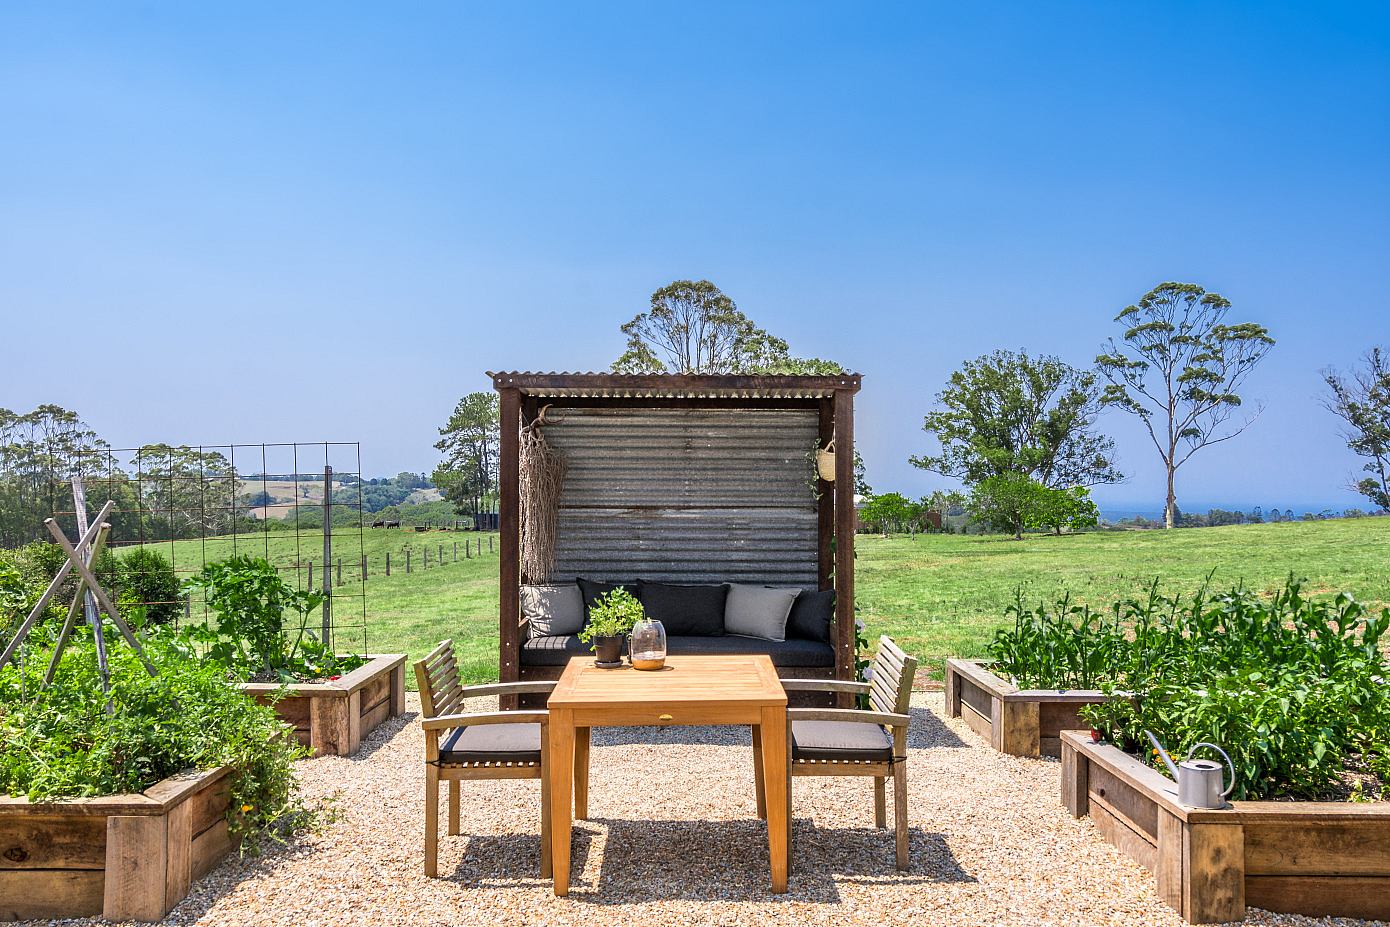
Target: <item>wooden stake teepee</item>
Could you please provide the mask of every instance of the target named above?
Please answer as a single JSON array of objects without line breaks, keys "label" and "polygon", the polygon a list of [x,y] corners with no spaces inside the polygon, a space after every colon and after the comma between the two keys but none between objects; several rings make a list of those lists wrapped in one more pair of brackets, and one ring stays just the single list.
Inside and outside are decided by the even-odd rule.
[{"label": "wooden stake teepee", "polygon": [[150,675],[158,675],[134,634],[91,569],[108,538],[111,526],[106,520],[116,507],[114,501],[108,500],[91,526],[86,523],[85,495],[80,479],[74,479],[73,488],[78,524],[78,542],[71,543],[52,518],[45,519],[45,526],[68,557],[0,656],[0,666],[4,666],[17,652],[73,570],[79,574],[78,586],[45,675],[44,686],[51,684],[60,658],[75,625],[78,609],[82,608],[93,630],[103,691],[109,691],[109,669],[106,658],[101,612],[105,612],[140,658]]}]

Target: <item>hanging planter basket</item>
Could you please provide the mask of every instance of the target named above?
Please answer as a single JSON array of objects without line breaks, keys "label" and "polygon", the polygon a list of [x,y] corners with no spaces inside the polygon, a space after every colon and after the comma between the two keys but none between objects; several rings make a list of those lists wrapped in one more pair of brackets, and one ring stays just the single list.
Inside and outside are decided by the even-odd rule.
[{"label": "hanging planter basket", "polygon": [[825,448],[819,448],[816,452],[816,465],[819,478],[827,482],[834,482],[836,478],[836,461],[835,442],[833,438]]}]

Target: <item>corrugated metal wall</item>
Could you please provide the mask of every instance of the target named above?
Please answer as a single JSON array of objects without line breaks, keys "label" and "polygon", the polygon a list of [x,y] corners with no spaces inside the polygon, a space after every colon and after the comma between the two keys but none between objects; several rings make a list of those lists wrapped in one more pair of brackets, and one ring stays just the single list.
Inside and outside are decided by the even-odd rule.
[{"label": "corrugated metal wall", "polygon": [[564,421],[545,430],[546,439],[565,454],[568,464],[559,517],[556,578],[650,579],[677,582],[736,581],[815,586],[817,582],[817,510],[810,483],[812,468],[807,456],[819,432],[816,410],[692,409],[567,409],[557,406],[549,414]]}]

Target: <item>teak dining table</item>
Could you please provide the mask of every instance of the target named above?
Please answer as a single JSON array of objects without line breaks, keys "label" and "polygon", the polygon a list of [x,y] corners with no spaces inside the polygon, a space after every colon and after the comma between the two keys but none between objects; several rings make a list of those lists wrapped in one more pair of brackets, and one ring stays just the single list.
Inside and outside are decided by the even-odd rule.
[{"label": "teak dining table", "polygon": [[787,696],[767,655],[669,656],[663,669],[647,671],[626,666],[614,669],[598,668],[591,657],[572,657],[549,698],[548,755],[552,821],[550,829],[554,894],[562,897],[568,894],[571,863],[572,814],[587,818],[587,775],[590,728],[602,726],[658,726],[747,725],[752,727],[759,811],[767,820],[772,891],[787,891],[789,792]]}]

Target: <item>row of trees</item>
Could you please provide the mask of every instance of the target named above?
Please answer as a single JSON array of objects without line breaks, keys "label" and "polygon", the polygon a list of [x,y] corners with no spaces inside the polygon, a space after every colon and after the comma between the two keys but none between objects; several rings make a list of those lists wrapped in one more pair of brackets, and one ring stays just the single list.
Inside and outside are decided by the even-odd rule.
[{"label": "row of trees", "polygon": [[[1242,396],[1247,379],[1276,343],[1264,325],[1230,321],[1231,301],[1192,283],[1164,282],[1114,317],[1122,331],[1105,341],[1092,369],[1078,369],[1053,356],[1003,350],[965,362],[936,397],[936,408],[924,417],[924,429],[940,442],[939,453],[910,457],[915,466],[963,481],[971,492],[963,508],[980,523],[1020,536],[1024,530],[1063,530],[1095,525],[1099,514],[1089,495],[1091,487],[1121,482],[1114,441],[1096,427],[1100,415],[1109,408],[1138,417],[1165,470],[1164,525],[1178,525],[1177,473],[1198,451],[1234,439],[1253,423],[1261,410]],[[844,369],[832,360],[794,357],[785,341],[759,327],[710,281],[680,280],[654,292],[648,309],[621,327],[628,344],[612,368],[621,373],[838,374]],[[1349,449],[1365,459],[1365,477],[1353,483],[1377,508],[1390,508],[1390,356],[1375,348],[1352,374],[1324,371],[1327,407],[1344,421]],[[432,478],[461,512],[476,512],[493,501],[496,486],[498,411],[495,393],[465,395],[440,433],[438,448],[445,456]],[[874,496],[860,475],[855,489],[867,497],[863,517],[875,524],[920,526],[926,513],[944,511],[945,501],[931,497],[913,501],[895,492]]]},{"label": "row of trees", "polygon": [[0,407],[0,546],[12,548],[33,540],[48,540],[43,521],[55,516],[71,536],[73,520],[72,477],[82,477],[90,499],[103,504],[107,498],[117,501],[116,513],[112,519],[112,540],[158,540],[226,533],[248,517],[246,504],[239,496],[236,476],[226,457],[220,453],[154,443],[137,449],[124,460],[117,460],[106,442],[74,412],[50,403],[23,414]]}]

